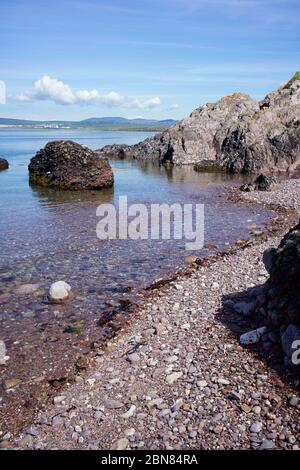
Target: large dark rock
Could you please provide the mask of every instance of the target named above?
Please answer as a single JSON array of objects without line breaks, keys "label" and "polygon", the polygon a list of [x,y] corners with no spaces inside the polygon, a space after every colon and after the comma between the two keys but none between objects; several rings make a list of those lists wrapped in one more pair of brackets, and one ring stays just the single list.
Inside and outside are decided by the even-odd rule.
[{"label": "large dark rock", "polygon": [[266,286],[266,299],[264,309],[266,315],[270,326],[279,332],[283,349],[286,355],[287,360],[290,361],[294,351],[293,346],[294,341],[299,341],[298,349],[300,349],[300,222],[288,232],[282,240],[277,248],[272,248],[266,251],[264,255],[264,261],[267,271],[271,274]]},{"label": "large dark rock", "polygon": [[9,164],[7,160],[6,159],[0,158],[0,171],[5,170],[9,168]]},{"label": "large dark rock", "polygon": [[123,145],[106,146],[101,151],[103,155],[118,158],[130,158],[144,160],[157,160],[161,163],[169,162],[180,165],[187,164],[196,164],[206,160],[210,160],[224,167],[226,171],[237,173],[254,173],[293,172],[299,168],[300,164],[300,73],[297,73],[286,85],[271,93],[262,102],[257,102],[245,94],[237,93],[224,98],[213,104],[209,103],[197,109],[188,117],[177,123],[162,133],[133,146]]},{"label": "large dark rock", "polygon": [[79,144],[72,141],[62,141],[51,141],[32,158],[29,167],[29,177],[32,184],[62,189],[83,190],[81,189],[98,190],[112,186],[114,181],[113,173],[108,161],[97,153]]}]

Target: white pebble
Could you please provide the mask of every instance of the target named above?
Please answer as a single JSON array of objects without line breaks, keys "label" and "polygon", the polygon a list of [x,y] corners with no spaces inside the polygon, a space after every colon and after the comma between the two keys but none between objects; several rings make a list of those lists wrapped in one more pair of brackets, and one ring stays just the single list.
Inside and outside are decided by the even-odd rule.
[{"label": "white pebble", "polygon": [[57,281],[52,284],[49,291],[49,299],[54,302],[60,302],[68,299],[70,295],[71,289],[70,285],[63,281]]}]

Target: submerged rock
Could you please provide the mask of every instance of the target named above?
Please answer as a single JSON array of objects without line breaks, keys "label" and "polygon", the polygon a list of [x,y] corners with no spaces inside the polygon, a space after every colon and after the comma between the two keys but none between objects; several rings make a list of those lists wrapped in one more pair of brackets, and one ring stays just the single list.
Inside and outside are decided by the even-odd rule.
[{"label": "submerged rock", "polygon": [[225,172],[226,170],[224,166],[223,166],[219,163],[215,161],[209,160],[204,160],[194,165],[194,169],[196,172],[203,173],[212,173]]},{"label": "submerged rock", "polygon": [[[213,168],[224,169],[232,173],[287,172],[294,172],[300,166],[300,121],[299,117],[300,101],[300,74],[298,73],[284,86],[266,96],[263,101],[257,102],[245,94],[237,93],[223,98],[215,103],[208,103],[195,110],[190,116],[175,124],[165,131],[132,146],[124,145],[106,146],[99,152],[103,155],[112,158],[130,158],[144,160],[156,160],[162,163],[169,162],[176,165],[191,164],[196,165],[197,171],[208,171]],[[208,160],[213,165],[208,165]]]},{"label": "submerged rock", "polygon": [[57,281],[51,285],[49,292],[49,296],[48,297],[50,301],[54,303],[58,303],[63,302],[69,299],[71,293],[71,289],[70,285],[63,281]]},{"label": "submerged rock", "polygon": [[9,168],[9,164],[7,160],[3,158],[0,158],[0,171],[3,170],[5,170]]},{"label": "submerged rock", "polygon": [[18,295],[26,295],[31,294],[35,292],[39,289],[40,285],[38,284],[23,284],[16,287],[15,292]]},{"label": "submerged rock", "polygon": [[62,141],[51,141],[42,149],[37,152],[36,156],[32,158],[29,167],[29,178],[31,183],[43,186],[53,187],[59,189],[86,190],[98,190],[112,186],[114,182],[113,172],[108,161],[97,153],[73,141]]}]

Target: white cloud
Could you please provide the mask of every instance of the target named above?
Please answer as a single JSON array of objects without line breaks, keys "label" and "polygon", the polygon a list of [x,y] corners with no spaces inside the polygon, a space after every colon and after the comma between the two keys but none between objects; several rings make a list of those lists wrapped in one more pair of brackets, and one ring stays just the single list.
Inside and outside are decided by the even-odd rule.
[{"label": "white cloud", "polygon": [[179,105],[177,104],[173,104],[169,107],[169,110],[172,110],[170,111],[175,110],[179,108]]},{"label": "white cloud", "polygon": [[120,106],[124,102],[125,98],[117,92],[112,91],[105,95],[101,95],[98,90],[80,90],[75,93],[76,98],[76,102],[80,104],[94,104],[101,103],[109,107]]},{"label": "white cloud", "polygon": [[75,93],[77,101],[82,102],[90,102],[99,100],[101,97],[99,92],[97,91],[99,90],[80,90]]},{"label": "white cloud", "polygon": [[20,101],[24,101],[45,100],[49,99],[53,101],[58,104],[64,104],[62,105],[73,104],[76,100],[76,98],[70,87],[66,84],[54,78],[48,76],[44,76],[39,80],[36,81],[32,89],[23,93],[16,98]]},{"label": "white cloud", "polygon": [[125,98],[123,96],[116,92],[112,91],[113,92],[110,92],[106,95],[102,97],[101,101],[105,104],[110,107],[116,106],[120,106],[121,105],[125,102]]},{"label": "white cloud", "polygon": [[133,101],[128,102],[128,107],[135,108],[143,110],[149,110],[154,108],[160,105],[161,101],[159,97],[157,97],[159,96],[148,99],[144,99],[138,98],[131,100]]},{"label": "white cloud", "polygon": [[146,110],[149,110],[160,105],[161,101],[158,96],[146,99],[125,97],[114,91],[102,95],[97,89],[88,90],[82,89],[84,90],[73,91],[69,85],[59,80],[46,75],[35,82],[33,88],[22,93],[14,97],[14,100],[21,102],[27,102],[43,100],[49,100],[61,105],[70,105],[79,104],[83,105],[94,104],[102,104],[108,107],[121,107]]},{"label": "white cloud", "polygon": [[28,93],[24,93],[20,94],[12,98],[16,101],[22,102],[26,102],[31,101],[31,99],[29,95],[28,97]]}]

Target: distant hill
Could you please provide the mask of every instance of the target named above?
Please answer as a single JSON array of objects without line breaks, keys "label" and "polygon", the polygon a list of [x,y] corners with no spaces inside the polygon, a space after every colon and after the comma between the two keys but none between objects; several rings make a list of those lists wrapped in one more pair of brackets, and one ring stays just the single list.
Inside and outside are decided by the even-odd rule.
[{"label": "distant hill", "polygon": [[139,119],[128,119],[121,117],[93,117],[79,121],[63,121],[57,120],[41,121],[17,119],[5,118],[0,118],[0,127],[36,128],[86,128],[104,130],[162,130],[167,128],[177,122],[171,119],[161,120],[150,120],[138,118]]}]

